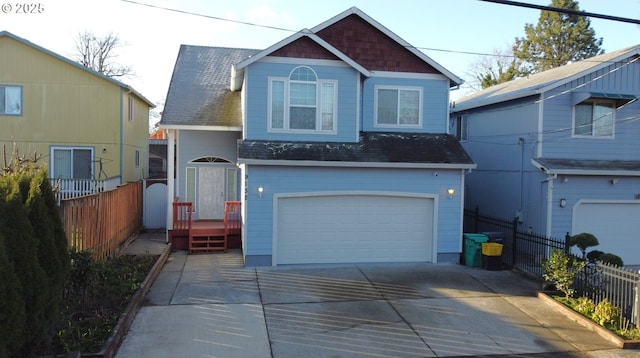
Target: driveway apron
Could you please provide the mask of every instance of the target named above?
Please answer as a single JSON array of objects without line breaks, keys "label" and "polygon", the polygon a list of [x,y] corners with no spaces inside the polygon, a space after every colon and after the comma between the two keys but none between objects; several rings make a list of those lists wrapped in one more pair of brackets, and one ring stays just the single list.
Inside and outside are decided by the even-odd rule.
[{"label": "driveway apron", "polygon": [[536,298],[537,283],[511,271],[489,271],[452,264],[368,264],[245,268],[240,250],[208,255],[188,255],[183,252],[173,252],[147,296],[118,352],[116,357],[276,357],[437,357],[548,354],[555,357],[587,357],[584,352],[612,352],[613,344],[576,323],[566,319]]}]

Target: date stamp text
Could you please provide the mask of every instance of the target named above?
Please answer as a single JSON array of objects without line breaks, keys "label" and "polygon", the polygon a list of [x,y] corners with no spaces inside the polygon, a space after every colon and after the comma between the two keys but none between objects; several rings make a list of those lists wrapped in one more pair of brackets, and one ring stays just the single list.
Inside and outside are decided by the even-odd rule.
[{"label": "date stamp text", "polygon": [[4,3],[0,3],[0,11],[5,14],[39,14],[44,12],[46,7],[41,3],[10,3],[6,2]]}]

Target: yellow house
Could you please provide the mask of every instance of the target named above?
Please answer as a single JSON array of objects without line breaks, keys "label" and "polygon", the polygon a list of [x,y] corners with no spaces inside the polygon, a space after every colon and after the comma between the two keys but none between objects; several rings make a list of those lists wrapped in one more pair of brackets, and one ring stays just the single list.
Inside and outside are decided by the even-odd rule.
[{"label": "yellow house", "polygon": [[[21,156],[41,157],[40,162],[47,165],[50,177],[78,191],[81,182],[89,183],[89,187],[95,188],[98,181],[104,190],[128,182],[140,181],[148,176],[148,129],[149,109],[155,107],[152,103],[128,85],[90,69],[78,63],[5,31],[0,31],[0,157],[2,161],[16,149]],[[90,189],[82,189],[86,193]]]}]

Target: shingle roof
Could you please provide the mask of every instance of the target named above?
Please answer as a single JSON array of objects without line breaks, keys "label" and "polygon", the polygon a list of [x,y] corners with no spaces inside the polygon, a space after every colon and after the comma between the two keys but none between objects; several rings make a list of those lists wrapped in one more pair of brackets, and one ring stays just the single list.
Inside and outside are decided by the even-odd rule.
[{"label": "shingle roof", "polygon": [[617,62],[636,56],[640,55],[640,44],[569,64],[532,75],[528,77],[518,79],[492,86],[480,91],[476,92],[457,101],[455,106],[451,111],[458,112],[474,108],[539,94],[560,86],[586,74],[593,72]]},{"label": "shingle roof", "polygon": [[472,168],[476,166],[455,137],[445,134],[397,133],[376,133],[362,132],[358,142],[300,142],[239,140],[238,145],[239,160],[259,160],[272,161],[276,160],[299,161],[315,161],[333,162],[400,163],[455,165]]},{"label": "shingle roof", "polygon": [[606,160],[586,160],[558,158],[535,158],[533,161],[534,165],[548,173],[555,174],[587,173],[594,174],[600,173],[604,175],[614,174],[617,175],[638,175],[640,172],[640,161]]},{"label": "shingle roof", "polygon": [[260,50],[181,45],[172,76],[162,117],[159,126],[166,127],[186,125],[214,126],[238,128],[242,128],[240,93],[230,91],[230,85],[231,67],[258,52]]}]

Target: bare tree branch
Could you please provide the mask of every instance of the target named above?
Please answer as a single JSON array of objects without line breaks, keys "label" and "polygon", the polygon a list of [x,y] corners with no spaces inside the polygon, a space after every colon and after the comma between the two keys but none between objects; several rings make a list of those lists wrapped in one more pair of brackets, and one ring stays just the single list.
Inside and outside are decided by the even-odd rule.
[{"label": "bare tree branch", "polygon": [[78,34],[74,39],[75,44],[76,60],[83,65],[107,76],[112,77],[125,77],[134,75],[133,67],[127,65],[123,65],[116,62],[117,55],[115,50],[122,46],[117,34],[109,33],[103,37],[98,37],[90,31],[85,31]]}]

